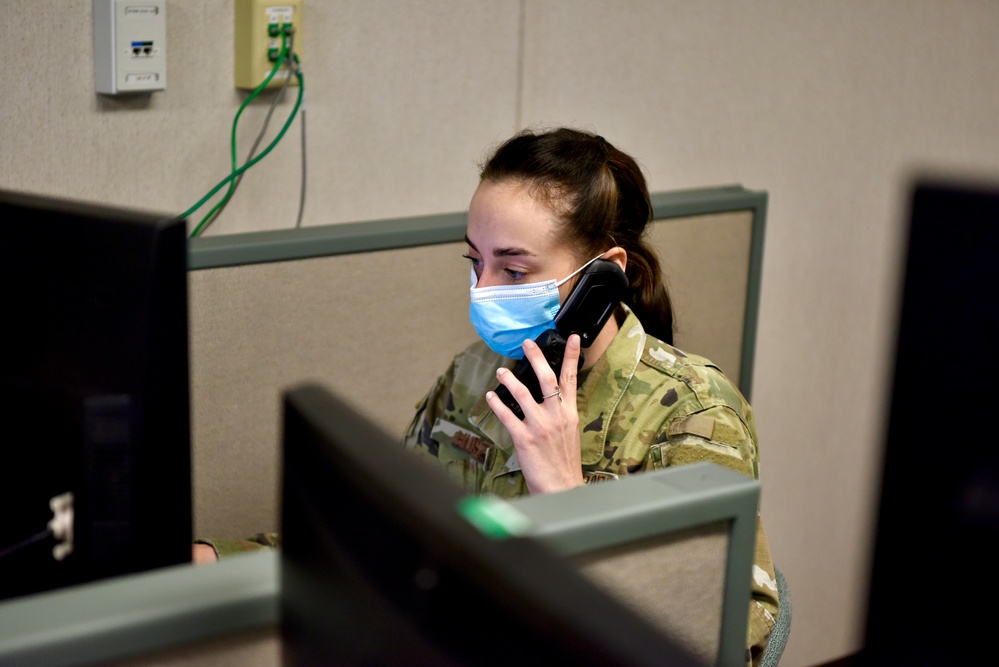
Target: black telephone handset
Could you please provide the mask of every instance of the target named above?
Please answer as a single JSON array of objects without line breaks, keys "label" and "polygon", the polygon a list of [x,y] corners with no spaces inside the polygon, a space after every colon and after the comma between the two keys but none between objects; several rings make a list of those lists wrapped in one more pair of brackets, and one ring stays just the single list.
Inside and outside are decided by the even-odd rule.
[{"label": "black telephone handset", "polygon": [[[568,337],[574,333],[579,335],[582,349],[589,347],[626,294],[628,280],[619,264],[605,260],[596,260],[586,268],[554,319],[555,327],[544,332],[535,340],[556,376],[560,377],[564,352]],[[538,379],[527,357],[517,362],[512,370],[516,377],[529,388],[536,402],[541,403],[543,399]],[[507,407],[523,420],[524,414],[521,408],[505,386],[501,384],[496,388],[496,393]],[[583,366],[584,356],[580,352],[579,367]]]}]

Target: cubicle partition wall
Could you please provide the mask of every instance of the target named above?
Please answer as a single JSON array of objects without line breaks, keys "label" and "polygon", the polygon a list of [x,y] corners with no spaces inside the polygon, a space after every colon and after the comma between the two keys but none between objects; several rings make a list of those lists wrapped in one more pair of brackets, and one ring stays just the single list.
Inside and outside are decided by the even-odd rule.
[{"label": "cubicle partition wall", "polygon": [[[475,337],[467,321],[467,264],[463,258],[464,214],[455,214],[193,240],[190,249],[191,356],[195,534],[236,537],[278,528],[283,392],[311,379],[341,395],[386,432],[400,434],[410,421],[414,405],[455,353]],[[518,499],[511,504],[530,520],[530,533],[637,611],[683,639],[691,649],[718,665],[741,665],[758,483],[709,463],[558,494]],[[207,567],[184,565],[0,603],[0,664],[70,665],[103,661],[151,667],[185,663],[280,665],[278,553],[267,550]],[[750,394],[766,195],[734,186],[656,194],[653,239],[666,269],[677,312],[677,346],[712,358]]]},{"label": "cubicle partition wall", "polygon": [[[401,434],[412,418],[415,405],[455,354],[476,338],[467,318],[468,263],[464,258],[465,213],[459,213],[193,239],[190,250],[190,294],[195,532],[197,536],[238,537],[277,529],[279,392],[302,381],[315,380],[344,395],[386,429]],[[711,358],[749,395],[751,384],[767,193],[729,186],[654,194],[654,223],[650,237],[660,255],[675,303],[677,347]]]},{"label": "cubicle partition wall", "polygon": [[703,462],[632,476],[615,483],[581,487],[563,493],[518,497],[508,504],[528,519],[528,534],[542,542],[587,577],[710,666],[744,666],[752,563],[754,554],[760,483],[714,463]]}]

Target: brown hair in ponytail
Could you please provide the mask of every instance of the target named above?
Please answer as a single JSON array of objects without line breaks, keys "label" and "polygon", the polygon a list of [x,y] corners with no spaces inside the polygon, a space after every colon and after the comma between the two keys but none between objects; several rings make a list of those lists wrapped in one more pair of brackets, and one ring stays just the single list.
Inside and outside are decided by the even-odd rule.
[{"label": "brown hair in ponytail", "polygon": [[630,284],[626,302],[636,314],[648,333],[671,345],[673,338],[673,317],[671,301],[656,254],[645,239],[645,231],[652,217],[652,209],[645,178],[636,161],[598,135],[570,128],[560,128],[540,133],[527,130],[516,135],[501,145],[486,162],[480,173],[480,179],[498,182],[510,179],[524,181],[531,189],[531,193],[558,215],[568,244],[580,259],[587,259],[616,245],[624,248],[628,256],[626,272]]}]

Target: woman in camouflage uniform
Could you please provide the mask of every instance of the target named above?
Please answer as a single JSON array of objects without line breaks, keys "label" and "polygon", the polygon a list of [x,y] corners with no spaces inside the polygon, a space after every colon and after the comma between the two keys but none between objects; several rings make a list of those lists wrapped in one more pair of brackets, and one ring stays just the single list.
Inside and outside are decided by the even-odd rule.
[{"label": "woman in camouflage uniform", "polygon": [[[558,491],[627,474],[698,461],[713,461],[756,479],[759,473],[756,429],[751,408],[733,383],[710,360],[674,348],[672,308],[656,255],[642,238],[652,214],[645,178],[634,160],[597,135],[564,128],[542,133],[524,132],[503,143],[487,161],[469,207],[466,239],[472,271],[472,320],[483,339],[459,354],[421,402],[403,443],[417,454],[433,458],[468,491],[505,497]],[[549,367],[525,323],[550,320],[573,287],[576,272],[597,257],[619,264],[630,282],[626,299],[589,346],[578,374],[579,336],[569,337],[560,378]],[[762,524],[759,520],[748,641],[751,662],[762,654],[779,610],[774,570]],[[545,400],[538,404],[510,370],[515,358],[526,357],[536,372]],[[492,391],[499,383],[507,387],[525,412],[522,421]],[[487,310],[477,305],[491,300],[482,296],[504,295],[508,311]],[[548,304],[538,292],[548,292]]]}]

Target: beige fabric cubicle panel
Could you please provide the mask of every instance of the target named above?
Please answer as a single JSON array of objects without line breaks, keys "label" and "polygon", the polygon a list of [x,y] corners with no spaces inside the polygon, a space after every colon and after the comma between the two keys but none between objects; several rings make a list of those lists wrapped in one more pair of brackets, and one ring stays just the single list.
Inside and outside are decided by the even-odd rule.
[{"label": "beige fabric cubicle panel", "polygon": [[725,571],[728,554],[728,526],[724,524],[712,524],[648,539],[639,545],[629,544],[591,552],[569,559],[581,572],[683,645],[708,664],[717,664],[724,600]]},{"label": "beige fabric cubicle panel", "polygon": [[402,433],[413,415],[413,407],[455,353],[476,337],[467,319],[467,262],[462,256],[465,244],[449,244],[195,271],[190,276],[193,473],[196,536],[228,537],[248,535],[277,528],[280,415],[280,391],[305,380],[318,380],[350,400],[389,431]]},{"label": "beige fabric cubicle panel", "polygon": [[674,305],[675,345],[687,352],[707,357],[724,371],[736,384],[740,384],[740,368],[742,357],[753,220],[751,211],[734,211],[720,214],[694,216],[656,221],[651,230],[649,237],[660,258]]},{"label": "beige fabric cubicle panel", "polygon": [[[278,528],[278,499],[280,391],[302,381],[317,380],[341,393],[392,433],[402,433],[413,416],[413,406],[456,353],[476,337],[467,319],[467,260],[462,258],[463,242],[194,271],[190,275],[194,528],[196,537],[240,537]],[[650,236],[660,255],[675,302],[678,347],[711,358],[738,383],[752,227],[752,211],[739,211],[657,221]]]}]

